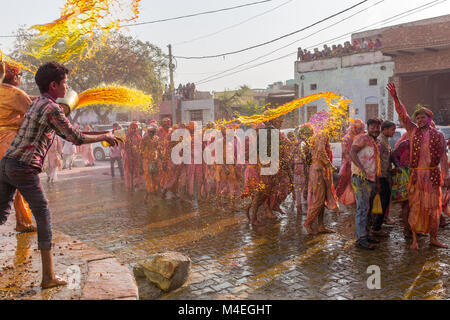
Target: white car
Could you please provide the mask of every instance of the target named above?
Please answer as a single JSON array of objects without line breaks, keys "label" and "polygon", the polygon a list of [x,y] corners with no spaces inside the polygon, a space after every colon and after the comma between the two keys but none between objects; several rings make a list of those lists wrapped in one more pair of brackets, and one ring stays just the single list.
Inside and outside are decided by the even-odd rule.
[{"label": "white car", "polygon": [[97,143],[93,143],[92,146],[93,153],[95,160],[99,161],[103,161],[110,157],[110,147],[105,147],[100,143],[102,142],[95,142]]}]

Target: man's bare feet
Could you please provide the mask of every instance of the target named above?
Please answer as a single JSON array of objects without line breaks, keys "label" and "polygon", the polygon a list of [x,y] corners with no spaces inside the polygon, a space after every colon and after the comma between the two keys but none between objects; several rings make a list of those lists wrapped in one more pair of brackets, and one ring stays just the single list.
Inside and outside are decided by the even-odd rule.
[{"label": "man's bare feet", "polygon": [[394,225],[395,223],[395,221],[389,217],[388,216],[385,220],[384,218],[384,223],[388,225]]},{"label": "man's bare feet", "polygon": [[448,245],[445,244],[440,242],[435,238],[431,238],[430,240],[430,244],[437,247],[444,248],[448,248]]},{"label": "man's bare feet", "polygon": [[417,242],[413,242],[410,247],[411,250],[418,250],[419,248]]},{"label": "man's bare feet", "polygon": [[317,231],[314,231],[311,227],[310,225],[304,224],[304,226],[308,233],[312,235],[316,235],[317,233]]},{"label": "man's bare feet", "polygon": [[37,228],[35,226],[31,225],[29,226],[16,226],[15,230],[20,233],[25,233],[36,232],[37,230]]},{"label": "man's bare feet", "polygon": [[56,276],[52,279],[46,280],[42,280],[41,284],[41,288],[44,289],[52,288],[55,287],[60,286],[67,285],[67,282],[61,278],[57,276]]}]

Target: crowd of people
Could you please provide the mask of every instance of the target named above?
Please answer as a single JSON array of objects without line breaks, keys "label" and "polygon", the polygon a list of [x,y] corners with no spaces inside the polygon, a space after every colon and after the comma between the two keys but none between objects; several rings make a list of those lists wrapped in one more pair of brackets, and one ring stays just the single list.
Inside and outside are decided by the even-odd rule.
[{"label": "crowd of people", "polygon": [[[328,135],[315,129],[313,125],[305,123],[286,135],[280,132],[279,143],[279,171],[274,175],[261,175],[260,170],[263,166],[259,161],[255,164],[248,163],[249,136],[242,142],[236,136],[232,142],[224,142],[223,150],[236,150],[245,143],[246,160],[245,164],[174,164],[171,158],[171,150],[180,141],[171,141],[171,133],[178,128],[188,129],[193,137],[195,123],[171,125],[169,118],[164,119],[160,125],[154,120],[150,121],[143,135],[135,122],[129,127],[125,142],[111,149],[111,175],[114,176],[114,162],[118,162],[121,175],[124,177],[126,189],[130,191],[146,189],[146,202],[154,205],[157,198],[165,199],[169,191],[175,199],[186,201],[214,201],[231,210],[244,210],[253,225],[262,225],[265,218],[276,219],[275,212],[285,214],[281,206],[291,193],[297,214],[303,214],[303,205],[307,206],[304,226],[309,234],[333,232],[324,225],[325,208],[338,212],[340,204],[346,206],[357,206],[355,215],[357,246],[364,249],[374,250],[373,243],[378,243],[377,237],[389,236],[382,228],[382,224],[394,224],[388,213],[392,202],[402,202],[402,218],[405,238],[413,238],[413,249],[417,249],[417,234],[429,234],[432,245],[445,246],[436,239],[438,226],[446,225],[442,210],[448,214],[449,191],[440,189],[442,181],[445,188],[449,187],[448,163],[445,140],[442,134],[433,127],[432,112],[423,106],[414,115],[418,122],[422,114],[427,119],[415,125],[398,102],[396,106],[402,124],[407,130],[392,151],[388,140],[395,134],[396,126],[392,121],[377,119],[368,119],[366,133],[364,122],[353,118],[342,141],[342,160],[338,185],[334,187],[333,174],[336,170],[333,165],[333,157]],[[253,126],[256,131],[265,128],[280,129],[283,120],[278,118]],[[425,143],[417,144],[413,157],[414,165],[409,164],[409,139],[417,139],[418,133]],[[218,126],[224,135],[227,128],[238,129],[238,123],[227,126]],[[421,133],[429,122],[427,135]],[[374,204],[381,208],[376,214],[373,209]],[[215,127],[210,122],[203,130]],[[120,125],[116,123],[113,130],[121,130]],[[203,143],[203,148],[214,141]],[[190,158],[194,159],[194,147]],[[415,159],[420,151],[419,160]]]},{"label": "crowd of people", "polygon": [[353,40],[353,42],[347,41],[344,44],[332,45],[331,48],[325,44],[322,50],[317,49],[319,48],[314,48],[313,52],[306,49],[298,48],[297,59],[299,61],[309,61],[332,57],[347,55],[351,54],[364,52],[375,51],[379,50],[383,46],[381,41],[378,37],[374,40],[371,39],[367,41],[366,39],[362,38],[361,41],[357,40]]}]

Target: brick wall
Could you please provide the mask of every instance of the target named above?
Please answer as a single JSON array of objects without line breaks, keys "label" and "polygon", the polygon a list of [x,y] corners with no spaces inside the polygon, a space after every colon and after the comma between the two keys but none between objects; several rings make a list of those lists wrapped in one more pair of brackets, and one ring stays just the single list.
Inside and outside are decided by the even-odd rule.
[{"label": "brick wall", "polygon": [[450,69],[450,49],[446,49],[444,50],[440,50],[436,52],[419,52],[412,55],[399,55],[395,57],[395,74],[400,74],[416,72],[430,71],[437,70]]},{"label": "brick wall", "polygon": [[389,28],[383,32],[383,51],[392,50],[410,49],[444,45],[450,45],[450,21],[445,22],[413,26],[401,26]]}]

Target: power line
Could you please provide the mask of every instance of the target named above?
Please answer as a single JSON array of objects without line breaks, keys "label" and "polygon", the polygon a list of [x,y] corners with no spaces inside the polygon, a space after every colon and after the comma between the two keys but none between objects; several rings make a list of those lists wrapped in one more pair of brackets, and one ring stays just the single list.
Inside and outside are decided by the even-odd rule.
[{"label": "power line", "polygon": [[[353,31],[325,41],[306,48],[304,49],[311,49],[320,45],[330,43],[328,42],[338,40],[354,33],[371,27],[380,24],[384,24],[389,23],[393,21],[398,20],[410,15],[427,9],[447,1],[448,0],[444,0],[439,3],[435,3],[442,0],[435,0],[428,3],[406,11],[375,23],[358,29]],[[207,79],[220,75],[232,70],[236,69],[241,66],[248,64],[279,50],[285,47],[280,48],[269,53],[254,59],[250,61],[209,77],[195,82],[197,84],[201,84],[216,80],[239,72],[247,70],[248,69],[243,69],[236,72],[224,75],[225,76],[215,78],[207,81]],[[295,54],[297,52],[294,52],[276,59],[275,60],[279,60],[291,55]],[[265,63],[274,61],[274,60],[270,60]],[[416,12],[411,12],[411,11],[419,10]],[[294,42],[300,41],[300,39]]]},{"label": "power line", "polygon": [[[120,26],[121,27],[126,27],[157,23],[188,18],[197,16],[209,14],[226,11],[232,10],[245,7],[250,6],[261,4],[273,1],[274,0],[264,0],[262,1],[254,2],[236,6],[214,10],[202,12],[181,16],[163,19],[156,20],[145,22],[129,24]],[[12,35],[0,35],[0,38],[14,38],[18,36]]]},{"label": "power line", "polygon": [[353,14],[330,25],[323,28],[300,39],[295,40],[295,41],[288,44],[272,51],[268,53],[241,64],[213,75],[211,75],[205,78],[198,81],[198,82],[202,82],[209,79],[230,71],[234,70],[240,67],[256,61],[260,59],[270,55],[291,45],[295,43],[306,39],[317,34],[322,31],[332,27],[357,15],[381,3],[385,1],[386,0],[382,0],[378,2]]},{"label": "power line", "polygon": [[294,0],[289,0],[269,10],[263,12],[238,23],[219,30],[215,32],[188,40],[180,42],[174,44],[174,46],[179,45],[181,45],[193,42],[213,36],[222,32],[233,28],[241,25],[256,18],[260,17],[277,9],[293,1]]},{"label": "power line", "polygon": [[215,55],[203,56],[194,56],[190,57],[182,56],[176,56],[176,58],[185,59],[201,59],[212,58],[223,57],[223,56],[235,54],[246,51],[266,45],[282,39],[310,28],[334,17],[352,9],[370,0],[365,0],[358,3],[339,12],[325,18],[314,23],[310,25],[300,29],[284,35],[269,41],[256,45],[242,49],[230,52]]},{"label": "power line", "polygon": [[125,27],[141,25],[158,23],[163,22],[182,19],[192,17],[209,14],[226,11],[232,10],[244,7],[256,5],[268,2],[270,2],[273,0],[264,0],[262,1],[254,2],[246,4],[236,6],[232,7],[224,8],[216,10],[201,12],[193,14],[186,15],[170,18],[155,20],[146,22],[136,23],[126,25],[122,25],[121,27]]},{"label": "power line", "polygon": [[[432,7],[443,3],[448,0],[439,1],[441,0],[435,0],[428,3],[393,16],[375,23],[342,35],[308,47],[305,49],[310,49],[318,46],[322,44],[325,44],[338,39],[346,37],[354,33],[371,27],[380,24],[384,24],[398,20],[410,15],[423,11]],[[286,58],[297,53],[297,51],[269,60],[263,62],[231,73],[225,74],[219,77],[204,81],[198,81],[194,83],[198,85],[213,81],[245,71],[272,62]],[[415,11],[417,12],[410,12]]]}]

